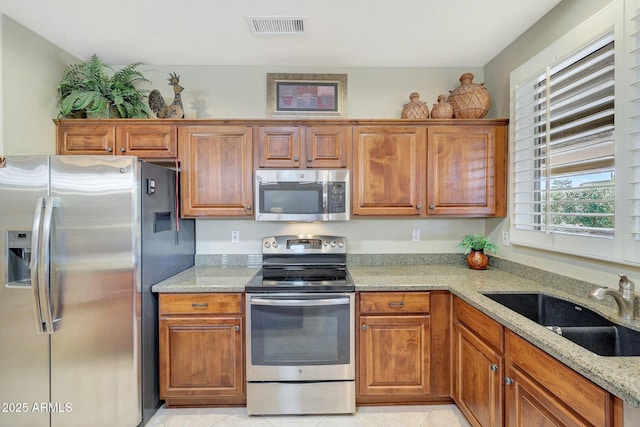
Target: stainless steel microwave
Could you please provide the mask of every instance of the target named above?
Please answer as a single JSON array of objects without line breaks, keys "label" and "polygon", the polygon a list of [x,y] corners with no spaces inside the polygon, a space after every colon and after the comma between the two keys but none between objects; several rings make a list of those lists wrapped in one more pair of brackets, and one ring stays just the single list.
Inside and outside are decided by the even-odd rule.
[{"label": "stainless steel microwave", "polygon": [[259,221],[296,221],[303,222],[326,221],[344,221],[350,219],[350,192],[349,171],[340,169],[332,170],[311,169],[297,170],[269,170],[255,170],[255,219]]}]

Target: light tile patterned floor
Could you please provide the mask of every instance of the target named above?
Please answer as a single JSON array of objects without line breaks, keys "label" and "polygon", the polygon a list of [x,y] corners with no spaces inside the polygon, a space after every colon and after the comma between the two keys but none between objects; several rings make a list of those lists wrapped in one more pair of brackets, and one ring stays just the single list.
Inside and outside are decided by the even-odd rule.
[{"label": "light tile patterned floor", "polygon": [[424,406],[393,406],[359,407],[355,415],[340,415],[318,416],[314,415],[294,416],[248,416],[245,408],[215,408],[169,409],[161,408],[148,423],[146,427],[299,427],[468,427],[469,425],[455,405],[426,405]]}]

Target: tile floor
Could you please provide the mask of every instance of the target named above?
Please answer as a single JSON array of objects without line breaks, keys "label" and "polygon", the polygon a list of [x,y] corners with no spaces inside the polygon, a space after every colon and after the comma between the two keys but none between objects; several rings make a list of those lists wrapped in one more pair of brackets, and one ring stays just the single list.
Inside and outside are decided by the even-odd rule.
[{"label": "tile floor", "polygon": [[455,405],[424,405],[426,406],[360,407],[355,415],[341,415],[317,416],[313,415],[295,416],[248,416],[245,408],[216,408],[170,409],[160,408],[147,424],[147,427],[295,427],[468,427],[469,425]]}]

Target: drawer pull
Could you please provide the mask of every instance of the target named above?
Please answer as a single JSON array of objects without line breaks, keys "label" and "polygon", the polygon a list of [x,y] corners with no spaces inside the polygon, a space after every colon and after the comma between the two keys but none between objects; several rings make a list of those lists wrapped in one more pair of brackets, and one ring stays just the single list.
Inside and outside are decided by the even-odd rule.
[{"label": "drawer pull", "polygon": [[208,307],[208,303],[192,303],[192,307],[195,308],[204,308]]},{"label": "drawer pull", "polygon": [[367,327],[366,323],[365,325],[364,323],[361,328],[362,328],[363,331],[366,331]]},{"label": "drawer pull", "polygon": [[493,364],[490,365],[490,369],[493,373],[494,372],[498,371],[499,367],[497,366],[499,365]]},{"label": "drawer pull", "polygon": [[505,377],[504,380],[506,385],[511,385],[515,382],[514,381],[513,379],[509,377]]},{"label": "drawer pull", "polygon": [[388,304],[389,307],[400,307],[404,306],[404,302],[402,301],[389,301]]},{"label": "drawer pull", "polygon": [[235,325],[235,331],[240,331],[240,326],[239,325]]}]

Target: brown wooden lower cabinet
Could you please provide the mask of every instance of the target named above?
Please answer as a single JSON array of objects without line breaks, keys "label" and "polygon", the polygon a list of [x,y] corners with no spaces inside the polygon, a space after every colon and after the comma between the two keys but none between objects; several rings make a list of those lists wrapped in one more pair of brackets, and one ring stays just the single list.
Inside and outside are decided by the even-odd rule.
[{"label": "brown wooden lower cabinet", "polygon": [[450,390],[449,383],[450,363],[448,359],[450,297],[448,292],[364,292],[359,295],[359,317],[357,371],[357,404],[436,402],[434,401],[450,401]]},{"label": "brown wooden lower cabinet", "polygon": [[502,400],[504,371],[503,364],[502,335],[502,326],[479,311],[457,298],[454,298],[453,309],[453,343],[452,343],[454,378],[452,389],[453,398],[467,419],[473,426],[492,427],[502,426],[503,410]]},{"label": "brown wooden lower cabinet", "polygon": [[505,426],[600,426],[607,427],[622,426],[622,422],[618,399],[614,396],[507,329],[505,336],[506,370],[505,385]]},{"label": "brown wooden lower cabinet", "polygon": [[571,369],[458,298],[453,299],[453,398],[471,425],[484,427],[495,426],[519,427],[536,426],[583,426],[622,427],[623,419],[621,400]]},{"label": "brown wooden lower cabinet", "polygon": [[[358,329],[356,333],[357,405],[455,402],[471,425],[477,427],[577,426],[623,427],[623,405],[621,400],[528,342],[467,303],[445,291],[425,292],[358,292],[357,299]],[[244,297],[242,293],[169,293],[159,295],[160,331],[160,397],[167,407],[246,405],[246,394],[244,356]]]},{"label": "brown wooden lower cabinet", "polygon": [[216,293],[206,294],[159,294],[160,370],[160,398],[165,400],[165,407],[191,406],[246,405],[246,389],[244,371],[244,356],[243,295],[239,293],[225,294]]}]

